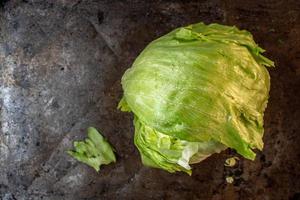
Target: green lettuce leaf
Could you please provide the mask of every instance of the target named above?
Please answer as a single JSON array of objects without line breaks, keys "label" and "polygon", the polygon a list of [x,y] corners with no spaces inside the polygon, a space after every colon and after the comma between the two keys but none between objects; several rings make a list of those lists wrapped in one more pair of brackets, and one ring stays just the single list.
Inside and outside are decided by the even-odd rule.
[{"label": "green lettuce leaf", "polygon": [[84,163],[94,168],[97,172],[100,170],[100,166],[104,164],[106,165],[111,163],[112,162],[116,162],[116,158],[114,154],[113,149],[111,146],[95,128],[91,127],[89,127],[87,131],[88,131],[88,137],[83,141],[75,141],[74,144],[75,149],[73,150],[68,151],[69,156],[70,155],[79,161]]},{"label": "green lettuce leaf", "polygon": [[[274,66],[273,62],[262,55],[264,50],[257,45],[249,32],[234,27],[215,24],[206,25],[202,23],[198,23],[185,27],[179,28],[151,42],[136,59],[131,67],[124,74],[121,81],[124,94],[119,106],[122,111],[133,112],[135,116],[135,144],[141,152],[143,163],[150,166],[157,167],[173,172],[190,170],[187,164],[202,161],[201,156],[206,157],[227,147],[232,148],[246,158],[253,160],[255,156],[254,149],[263,149],[263,118],[269,95],[270,83],[269,74],[265,66],[270,67]],[[165,141],[170,140],[168,148],[159,149],[162,135]],[[185,164],[179,165],[178,163],[185,151],[189,152],[184,159],[188,160]],[[199,155],[200,159],[196,159],[193,155]]]},{"label": "green lettuce leaf", "polygon": [[135,144],[138,148],[141,154],[143,164],[147,166],[164,169],[170,172],[183,171],[191,175],[191,168],[189,164],[200,162],[209,156],[214,153],[218,153],[226,148],[225,146],[218,142],[212,140],[203,142],[190,142],[183,140],[178,139],[174,137],[158,132],[139,121],[135,115],[134,126],[135,124],[135,136],[134,138]]}]

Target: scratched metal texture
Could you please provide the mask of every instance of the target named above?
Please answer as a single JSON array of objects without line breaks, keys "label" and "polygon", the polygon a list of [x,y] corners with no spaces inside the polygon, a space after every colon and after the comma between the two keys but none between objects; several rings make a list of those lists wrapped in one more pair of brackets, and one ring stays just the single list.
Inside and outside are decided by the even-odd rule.
[{"label": "scratched metal texture", "polygon": [[[268,200],[285,199],[300,200],[300,134],[299,130],[300,120],[300,56],[300,3],[296,0],[252,0],[148,1],[128,0],[124,1],[36,0],[1,1],[0,16],[0,200],[31,200],[132,199],[168,199],[172,200],[193,199],[264,199]],[[267,56],[276,62],[276,68],[269,69],[272,83],[269,103],[265,118],[264,151],[258,153],[255,162],[241,158],[237,166],[230,168],[224,166],[224,159],[237,154],[229,150],[213,156],[194,166],[192,177],[182,173],[171,174],[167,172],[142,166],[138,152],[133,143],[132,115],[119,112],[116,107],[121,95],[120,79],[125,70],[130,66],[134,59],[149,42],[177,27],[202,21],[208,23],[215,22],[237,26],[252,32],[257,42],[267,50]],[[87,126],[93,126],[101,130],[103,134],[113,145],[117,152],[117,163],[102,167],[99,173],[69,157],[65,152],[72,147],[72,141],[84,138]],[[225,176],[232,176],[236,179],[233,184],[226,184]]]}]

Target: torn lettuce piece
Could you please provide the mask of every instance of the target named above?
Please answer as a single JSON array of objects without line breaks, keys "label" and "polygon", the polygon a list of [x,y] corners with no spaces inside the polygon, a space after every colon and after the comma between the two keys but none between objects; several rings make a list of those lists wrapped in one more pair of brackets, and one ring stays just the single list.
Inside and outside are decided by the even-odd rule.
[{"label": "torn lettuce piece", "polygon": [[225,164],[223,164],[227,167],[233,167],[237,164],[237,160],[239,160],[239,158],[235,156],[230,158],[229,158],[225,160]]},{"label": "torn lettuce piece", "polygon": [[96,129],[92,127],[89,127],[87,131],[88,131],[88,137],[83,141],[75,141],[74,144],[75,149],[73,150],[68,151],[69,156],[70,155],[79,161],[84,163],[94,168],[97,172],[100,170],[100,166],[104,164],[105,165],[109,164],[112,162],[116,162],[116,158],[112,147]]}]

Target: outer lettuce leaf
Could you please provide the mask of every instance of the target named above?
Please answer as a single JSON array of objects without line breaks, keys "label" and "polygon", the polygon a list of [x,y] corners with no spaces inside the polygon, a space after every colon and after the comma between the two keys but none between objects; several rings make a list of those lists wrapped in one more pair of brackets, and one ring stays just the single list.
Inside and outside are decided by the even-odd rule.
[{"label": "outer lettuce leaf", "polygon": [[88,138],[83,141],[75,141],[74,144],[75,149],[70,151],[68,151],[69,155],[70,155],[79,161],[84,163],[94,168],[97,172],[100,170],[100,166],[103,164],[107,165],[111,163],[112,162],[116,162],[116,159],[114,154],[113,149],[111,146],[95,128],[91,127],[89,128],[88,129]]},{"label": "outer lettuce leaf", "polygon": [[[136,124],[135,142],[144,157],[148,158],[147,162],[169,171],[182,170],[174,160],[173,155],[165,154],[157,154],[158,150],[153,148],[158,146],[159,139],[145,138],[150,129],[156,133],[161,133],[182,142],[202,143],[212,141],[234,149],[244,157],[252,160],[256,157],[253,149],[263,149],[263,116],[267,103],[270,84],[270,80],[268,72],[264,66],[274,66],[273,62],[261,55],[264,50],[255,43],[250,32],[238,30],[237,28],[215,24],[207,25],[200,23],[176,29],[152,42],[148,45],[122,77],[122,84],[124,95],[119,105],[123,111],[132,111],[142,126]],[[181,149],[176,150],[183,152],[182,145],[179,141]],[[166,160],[173,166],[166,165]]]},{"label": "outer lettuce leaf", "polygon": [[199,162],[203,160],[209,156],[214,153],[218,153],[227,148],[220,143],[215,141],[195,142],[190,142],[183,140],[178,139],[168,135],[166,135],[155,130],[140,122],[136,116],[135,117],[134,123],[135,127],[135,144],[138,148],[141,154],[143,164],[151,167],[160,168],[164,169],[170,172],[181,171],[191,174],[191,168],[189,164]]}]

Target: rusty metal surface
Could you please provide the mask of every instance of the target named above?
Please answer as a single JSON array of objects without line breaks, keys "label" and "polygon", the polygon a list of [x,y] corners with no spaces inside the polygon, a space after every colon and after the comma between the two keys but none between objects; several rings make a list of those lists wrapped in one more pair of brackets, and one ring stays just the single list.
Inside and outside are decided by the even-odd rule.
[{"label": "rusty metal surface", "polygon": [[[45,199],[49,200],[110,199],[250,199],[300,199],[300,137],[299,133],[300,117],[300,3],[296,0],[239,1],[235,0],[171,1],[97,1],[63,0],[53,1],[31,0],[13,1],[2,2],[0,13],[0,177],[0,199]],[[228,151],[215,155],[196,165],[191,177],[181,173],[174,174],[142,166],[139,155],[133,144],[133,129],[131,115],[119,112],[116,107],[121,96],[120,77],[147,43],[176,27],[202,21],[208,23],[215,22],[237,26],[252,31],[257,42],[267,50],[267,55],[276,62],[276,68],[270,70],[272,82],[270,99],[265,118],[265,147],[254,162],[243,159],[239,160],[239,165],[231,169],[224,167],[224,160],[236,153]],[[72,146],[72,141],[84,137],[87,126],[96,126],[116,148],[118,161],[115,165],[104,166],[98,174],[92,169],[75,161],[64,152]],[[228,175],[232,175],[236,178],[234,184],[227,184],[224,178]]]}]

